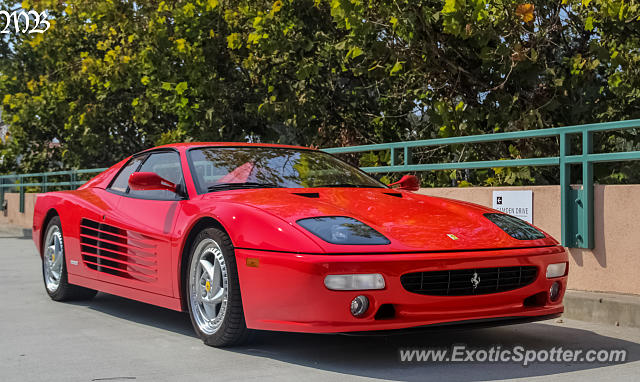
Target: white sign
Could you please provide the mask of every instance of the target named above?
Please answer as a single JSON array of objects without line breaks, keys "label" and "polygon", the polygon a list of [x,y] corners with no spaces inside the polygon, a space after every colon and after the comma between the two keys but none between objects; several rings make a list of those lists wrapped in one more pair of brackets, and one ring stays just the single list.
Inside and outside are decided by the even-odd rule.
[{"label": "white sign", "polygon": [[524,191],[493,191],[493,208],[500,211],[519,218],[533,224],[533,194],[531,190]]}]

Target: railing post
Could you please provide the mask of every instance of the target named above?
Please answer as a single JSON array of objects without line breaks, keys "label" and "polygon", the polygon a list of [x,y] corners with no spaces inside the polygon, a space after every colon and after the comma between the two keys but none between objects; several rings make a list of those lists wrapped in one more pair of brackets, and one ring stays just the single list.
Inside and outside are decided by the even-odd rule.
[{"label": "railing post", "polygon": [[592,133],[585,129],[582,134],[582,157],[582,196],[583,212],[579,226],[581,227],[580,234],[582,238],[581,247],[591,249],[594,247],[593,229],[593,216],[594,212],[593,205],[594,194],[593,177],[593,164],[588,159],[588,155],[592,153]]},{"label": "railing post", "polygon": [[41,188],[41,192],[45,193],[48,192],[48,177],[45,173],[45,175],[43,175],[43,184]]},{"label": "railing post", "polygon": [[390,166],[394,166],[397,164],[396,161],[396,153],[395,148],[391,147],[390,150]]},{"label": "railing post", "polygon": [[4,187],[5,179],[4,177],[0,177],[0,209],[4,207],[4,203],[5,189]]},{"label": "railing post", "polygon": [[407,146],[405,146],[404,149],[404,165],[407,166],[411,165],[412,163],[412,154],[410,148]]},{"label": "railing post", "polygon": [[24,213],[25,207],[25,189],[23,185],[24,183],[24,178],[23,174],[18,176],[19,184],[19,211],[20,213]]},{"label": "railing post", "polygon": [[71,184],[70,189],[72,189],[72,190],[76,188],[75,186],[76,184],[77,174],[75,169],[73,170],[71,170]]},{"label": "railing post", "polygon": [[571,216],[571,208],[574,201],[570,199],[570,181],[571,177],[570,164],[566,163],[566,156],[570,155],[570,140],[566,133],[560,133],[560,143],[559,147],[560,151],[559,155],[560,175],[561,208],[561,241],[563,246],[567,247],[571,246],[574,241],[571,236],[573,231],[571,225],[572,221]]}]

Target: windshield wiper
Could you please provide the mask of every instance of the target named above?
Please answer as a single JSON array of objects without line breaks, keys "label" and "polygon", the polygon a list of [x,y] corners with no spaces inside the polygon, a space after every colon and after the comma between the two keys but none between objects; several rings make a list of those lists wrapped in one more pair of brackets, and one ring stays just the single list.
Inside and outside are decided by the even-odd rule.
[{"label": "windshield wiper", "polygon": [[209,186],[207,189],[210,192],[214,191],[227,190],[239,189],[252,188],[280,188],[281,186],[271,183],[247,182],[239,182],[237,183],[220,183]]},{"label": "windshield wiper", "polygon": [[330,184],[316,185],[312,187],[315,188],[319,188],[323,187],[327,188],[336,187],[342,187],[346,188],[350,187],[355,188],[382,188],[382,187],[370,185],[362,185],[346,183],[338,183],[334,184]]}]

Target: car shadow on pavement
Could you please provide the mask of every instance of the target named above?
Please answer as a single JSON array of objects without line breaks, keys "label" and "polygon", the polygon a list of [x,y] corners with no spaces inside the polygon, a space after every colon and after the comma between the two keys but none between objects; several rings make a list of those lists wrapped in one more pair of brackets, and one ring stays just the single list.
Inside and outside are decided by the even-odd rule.
[{"label": "car shadow on pavement", "polygon": [[179,312],[133,300],[100,292],[94,299],[87,301],[74,301],[68,303],[79,306],[84,306],[90,309],[116,317],[138,323],[144,325],[154,327],[197,339],[188,315],[183,312]]},{"label": "car shadow on pavement", "polygon": [[[441,378],[445,380],[470,381],[548,376],[575,371],[611,367],[614,363],[558,362],[534,363],[527,366],[514,362],[400,362],[399,349],[451,349],[452,345],[464,345],[469,349],[482,349],[489,351],[491,347],[500,345],[501,349],[511,349],[517,346],[523,346],[525,350],[548,350],[559,347],[586,352],[591,349],[622,349],[627,351],[626,360],[619,364],[640,361],[640,344],[598,334],[588,330],[567,327],[562,324],[549,324],[541,322],[489,328],[446,328],[432,329],[408,334],[376,335],[307,334],[258,331],[248,345],[221,349],[210,349],[213,357],[215,351],[226,351],[266,358],[311,368],[350,375],[402,381],[422,381],[428,378]],[[187,314],[173,311],[135,301],[100,293],[94,301],[73,303],[94,310],[134,322],[191,337],[198,342]]]},{"label": "car shadow on pavement", "polygon": [[623,349],[627,351],[625,363],[638,361],[640,357],[640,344],[601,335],[590,331],[540,323],[530,323],[510,326],[478,329],[434,329],[408,334],[373,336],[322,335],[268,332],[259,332],[250,346],[228,350],[255,356],[272,358],[281,361],[329,371],[367,377],[404,381],[423,381],[427,378],[441,377],[445,380],[468,381],[517,378],[552,375],[556,374],[612,366],[606,363],[578,363],[560,362],[531,364],[525,367],[522,363],[474,362],[400,362],[400,349],[449,349],[450,355],[452,345],[464,345],[469,349],[482,349],[489,351],[491,347],[500,345],[502,350],[522,346],[527,350],[550,350],[555,347],[566,349],[581,349],[585,352],[591,349]]}]

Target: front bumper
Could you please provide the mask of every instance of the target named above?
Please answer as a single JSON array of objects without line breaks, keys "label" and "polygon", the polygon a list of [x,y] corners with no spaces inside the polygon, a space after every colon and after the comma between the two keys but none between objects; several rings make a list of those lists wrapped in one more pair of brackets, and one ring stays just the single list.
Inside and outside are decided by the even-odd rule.
[{"label": "front bumper", "polygon": [[[235,249],[246,323],[249,328],[267,330],[319,333],[354,332],[401,329],[462,321],[504,318],[541,318],[563,312],[562,298],[566,287],[567,276],[546,280],[545,271],[548,264],[568,261],[567,252],[560,246],[534,248],[447,253],[370,254],[340,255],[297,254],[239,249]],[[519,266],[532,265],[538,267],[538,276],[534,282],[522,288],[500,293],[466,296],[427,296],[409,292],[401,285],[400,276],[406,273],[428,271]],[[329,274],[348,274],[352,273],[380,273],[385,277],[386,289],[367,291],[331,291],[324,286],[324,277]],[[356,318],[348,310],[352,299],[361,294],[368,297],[371,305],[364,316]],[[554,280],[561,283],[560,297],[554,303],[548,299],[548,291]],[[375,317],[382,304],[393,304],[393,316]]]}]

